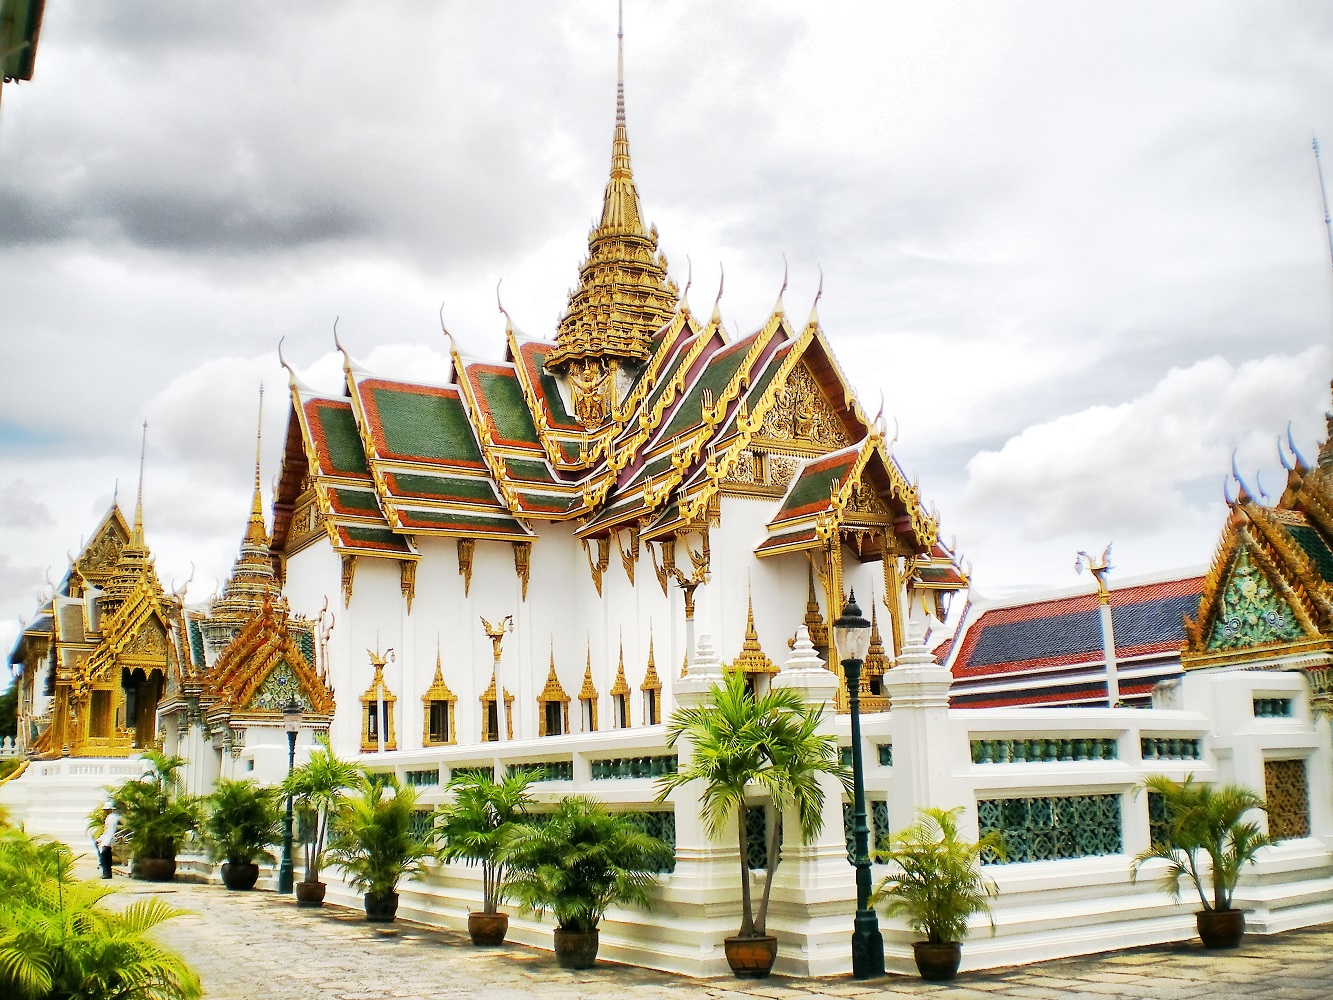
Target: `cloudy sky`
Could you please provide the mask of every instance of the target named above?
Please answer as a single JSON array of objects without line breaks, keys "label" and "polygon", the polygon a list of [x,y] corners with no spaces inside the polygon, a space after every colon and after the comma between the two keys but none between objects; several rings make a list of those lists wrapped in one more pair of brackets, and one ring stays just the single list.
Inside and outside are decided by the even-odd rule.
[{"label": "cloudy sky", "polygon": [[[742,335],[766,319],[790,260],[789,312],[803,318],[823,268],[822,321],[872,413],[882,391],[901,429],[896,454],[938,507],[984,594],[1073,583],[1073,552],[1112,541],[1122,577],[1208,562],[1223,518],[1221,487],[1234,448],[1243,473],[1279,490],[1275,439],[1289,423],[1307,456],[1321,437],[1333,366],[1333,280],[1309,138],[1317,131],[1333,143],[1333,8],[1325,3],[811,3],[628,0],[625,16],[628,120],[639,189],[681,286],[692,261],[695,306],[707,306],[725,266],[724,321]],[[0,646],[107,508],[116,484],[132,505],[141,420],[149,419],[145,519],[164,583],[194,575],[190,598],[207,598],[231,564],[247,508],[258,384],[268,384],[264,484],[275,476],[286,401],[276,342],[310,382],[337,385],[332,323],[355,356],[389,375],[440,377],[446,370],[437,309],[471,354],[499,356],[503,342],[494,289],[527,333],[550,334],[575,273],[608,171],[615,74],[615,3],[229,3],[147,0],[99,4],[50,2],[33,82],[4,87],[0,131]]]}]

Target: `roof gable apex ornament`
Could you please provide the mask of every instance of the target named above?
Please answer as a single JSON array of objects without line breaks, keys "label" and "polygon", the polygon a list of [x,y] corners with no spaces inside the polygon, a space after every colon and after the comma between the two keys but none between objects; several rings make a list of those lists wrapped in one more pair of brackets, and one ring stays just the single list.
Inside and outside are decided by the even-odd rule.
[{"label": "roof gable apex ornament", "polygon": [[783,300],[783,296],[788,286],[789,267],[787,257],[784,251],[782,255],[784,264],[783,280],[773,308],[773,315],[777,316],[781,316],[785,315],[785,308]]},{"label": "roof gable apex ornament", "polygon": [[1309,469],[1310,465],[1298,449],[1294,440],[1291,421],[1289,421],[1287,427],[1287,443],[1296,464],[1297,471],[1305,472]]},{"label": "roof gable apex ornament", "polygon": [[807,327],[819,327],[819,318],[817,310],[818,304],[823,292],[824,274],[822,270],[822,265],[817,265],[819,270],[819,282],[807,322]]}]

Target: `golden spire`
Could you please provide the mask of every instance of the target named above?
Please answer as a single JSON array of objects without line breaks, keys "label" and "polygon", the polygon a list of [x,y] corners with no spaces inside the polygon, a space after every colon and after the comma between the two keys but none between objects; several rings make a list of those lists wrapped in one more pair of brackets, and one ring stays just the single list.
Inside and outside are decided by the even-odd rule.
[{"label": "golden spire", "polygon": [[250,619],[267,605],[279,603],[282,599],[281,588],[277,581],[269,548],[269,540],[264,517],[260,474],[263,388],[261,383],[256,440],[255,474],[251,510],[231,574],[224,587],[222,596],[213,604],[209,615],[210,623],[233,622]]},{"label": "golden spire", "polygon": [[805,617],[803,621],[809,632],[812,644],[819,648],[826,648],[829,644],[828,628],[819,607],[815,586],[813,565],[809,568],[808,587],[808,598]]},{"label": "golden spire", "polygon": [[628,695],[631,690],[626,679],[624,663],[623,637],[620,646],[618,670],[612,687],[609,693],[614,697],[620,695]]},{"label": "golden spire", "polygon": [[143,520],[143,494],[147,422],[145,418],[142,427],[140,467],[137,494],[134,525],[130,545],[136,548],[144,548],[145,544]]},{"label": "golden spire", "polygon": [[754,623],[752,595],[748,600],[747,627],[741,652],[732,665],[731,669],[750,674],[762,673],[773,674],[778,672],[778,667],[764,654],[760,645]]},{"label": "golden spire", "polygon": [[559,371],[572,362],[626,361],[637,364],[650,356],[652,335],[668,321],[675,312],[678,289],[666,276],[667,259],[659,253],[656,228],[645,230],[638,192],[633,178],[624,104],[623,61],[623,4],[618,35],[618,63],[616,109],[610,176],[605,191],[600,223],[590,232],[588,256],[581,264],[579,286],[570,294],[567,309],[557,331],[557,348],[548,356],[547,367]]},{"label": "golden spire", "polygon": [[648,632],[648,667],[643,673],[643,683],[639,685],[639,691],[662,691],[662,678],[657,676],[657,659],[653,654],[653,634],[651,628]]},{"label": "golden spire", "polygon": [[871,609],[872,613],[870,638],[862,675],[862,685],[864,690],[868,690],[868,679],[873,676],[882,676],[891,665],[877,623],[877,608],[878,602],[872,593]]},{"label": "golden spire", "polygon": [[584,676],[581,689],[578,697],[582,700],[591,700],[596,701],[598,694],[593,681],[591,669],[591,653],[589,647],[587,651],[587,659]]}]

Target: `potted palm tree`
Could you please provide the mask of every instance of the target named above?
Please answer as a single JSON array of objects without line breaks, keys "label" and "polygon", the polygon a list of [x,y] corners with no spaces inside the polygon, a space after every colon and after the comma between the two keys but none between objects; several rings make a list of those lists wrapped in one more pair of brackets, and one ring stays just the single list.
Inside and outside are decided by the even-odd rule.
[{"label": "potted palm tree", "polygon": [[455,776],[446,789],[453,792],[453,799],[438,810],[435,829],[441,841],[439,854],[442,859],[480,865],[482,872],[482,910],[469,912],[468,929],[473,945],[492,946],[502,944],[507,933],[508,914],[498,911],[498,905],[508,896],[507,871],[504,859],[504,844],[513,824],[524,817],[529,800],[528,787],[537,775],[532,770],[522,769],[498,782],[486,771],[474,771]]},{"label": "potted palm tree", "polygon": [[505,838],[504,852],[509,868],[509,893],[526,909],[542,913],[549,909],[555,917],[554,950],[560,967],[585,970],[595,965],[599,944],[599,922],[613,904],[651,905],[650,891],[656,884],[656,873],[670,860],[671,850],[664,842],[643,832],[629,814],[609,812],[602,804],[584,797],[564,798],[554,811],[533,822],[515,824]]},{"label": "potted palm tree", "polygon": [[337,813],[348,790],[357,785],[362,775],[355,765],[337,758],[326,743],[314,750],[308,760],[291,771],[281,787],[282,797],[292,796],[300,822],[298,828],[304,854],[304,874],[302,880],[294,885],[298,906],[322,906],[327,886],[320,880],[326,843],[332,820]]},{"label": "potted palm tree", "polygon": [[274,857],[269,848],[282,837],[282,819],[277,788],[259,786],[251,779],[237,780],[220,778],[213,793],[205,799],[206,815],[201,831],[211,861],[222,861],[221,875],[224,885],[230,890],[250,890],[256,884],[259,872],[258,860],[273,861]]},{"label": "potted palm tree", "polygon": [[833,775],[849,788],[851,772],[841,763],[835,734],[820,734],[821,706],[807,706],[793,689],[771,689],[759,697],[747,691],[745,675],[736,670],[712,688],[705,704],[676,710],[669,723],[668,744],[674,748],[683,736],[693,748],[688,767],[659,779],[659,802],[675,789],[701,781],[700,804],[705,830],[715,839],[723,835],[729,823],[735,822],[740,850],[742,911],[739,932],[723,941],[728,962],[735,976],[758,979],[769,975],[777,954],[777,938],[765,932],[774,873],[780,860],[781,830],[778,822],[771,823],[767,847],[769,859],[757,910],[753,905],[749,866],[750,848],[745,812],[750,787],[766,795],[776,814],[795,808],[803,843],[810,844],[823,828],[824,791],[818,776]]},{"label": "potted palm tree", "polygon": [[[1254,862],[1258,850],[1275,842],[1254,822],[1243,819],[1251,811],[1266,812],[1264,799],[1249,788],[1236,784],[1214,786],[1196,781],[1191,773],[1181,783],[1162,775],[1146,776],[1137,789],[1160,795],[1166,812],[1166,837],[1138,854],[1131,865],[1131,880],[1135,882],[1143,864],[1156,858],[1166,862],[1160,882],[1173,899],[1179,901],[1181,879],[1187,875],[1198,893],[1203,909],[1196,912],[1196,926],[1201,940],[1206,948],[1234,948],[1240,945],[1245,929],[1244,912],[1233,908],[1233,898],[1243,867]],[[1205,890],[1205,882],[1210,883],[1212,899]],[[1206,874],[1202,863],[1204,856],[1209,861]]]},{"label": "potted palm tree", "polygon": [[926,938],[913,943],[914,958],[922,979],[934,982],[953,980],[961,960],[962,942],[968,934],[970,918],[985,915],[995,928],[989,900],[999,891],[993,880],[980,873],[979,858],[987,851],[1004,858],[1002,837],[993,830],[974,843],[960,836],[957,821],[962,807],[946,810],[936,807],[919,808],[917,822],[892,836],[889,847],[877,852],[877,862],[894,865],[896,869],[881,881],[871,902],[884,905],[886,917],[903,916],[912,930]]},{"label": "potted palm tree", "polygon": [[330,861],[348,876],[353,887],[363,892],[366,920],[374,922],[394,921],[398,904],[397,886],[403,878],[417,874],[423,861],[432,856],[432,834],[420,835],[414,829],[414,816],[417,794],[414,788],[402,785],[394,774],[374,774],[363,777],[359,793],[344,800],[334,823],[334,832],[328,851]]},{"label": "potted palm tree", "polygon": [[166,755],[154,749],[146,749],[141,756],[147,768],[142,776],[122,783],[112,794],[129,840],[133,875],[151,881],[171,881],[175,875],[177,851],[180,845],[198,826],[202,817],[200,798],[180,793],[178,773],[185,763],[184,757]]}]

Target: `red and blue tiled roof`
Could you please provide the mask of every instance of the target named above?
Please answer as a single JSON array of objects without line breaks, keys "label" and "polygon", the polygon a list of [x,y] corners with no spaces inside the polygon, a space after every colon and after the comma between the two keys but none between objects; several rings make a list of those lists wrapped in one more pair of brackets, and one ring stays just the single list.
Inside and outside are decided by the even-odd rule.
[{"label": "red and blue tiled roof", "polygon": [[[1074,705],[1105,701],[1105,668],[1098,596],[1093,592],[980,609],[970,609],[947,654],[954,680],[950,701],[957,707],[992,707],[1002,705]],[[1203,586],[1202,575],[1192,575],[1112,589],[1111,606],[1121,698],[1129,704],[1146,703],[1156,682],[1180,675],[1180,651],[1185,639],[1184,616],[1196,614]]]}]

